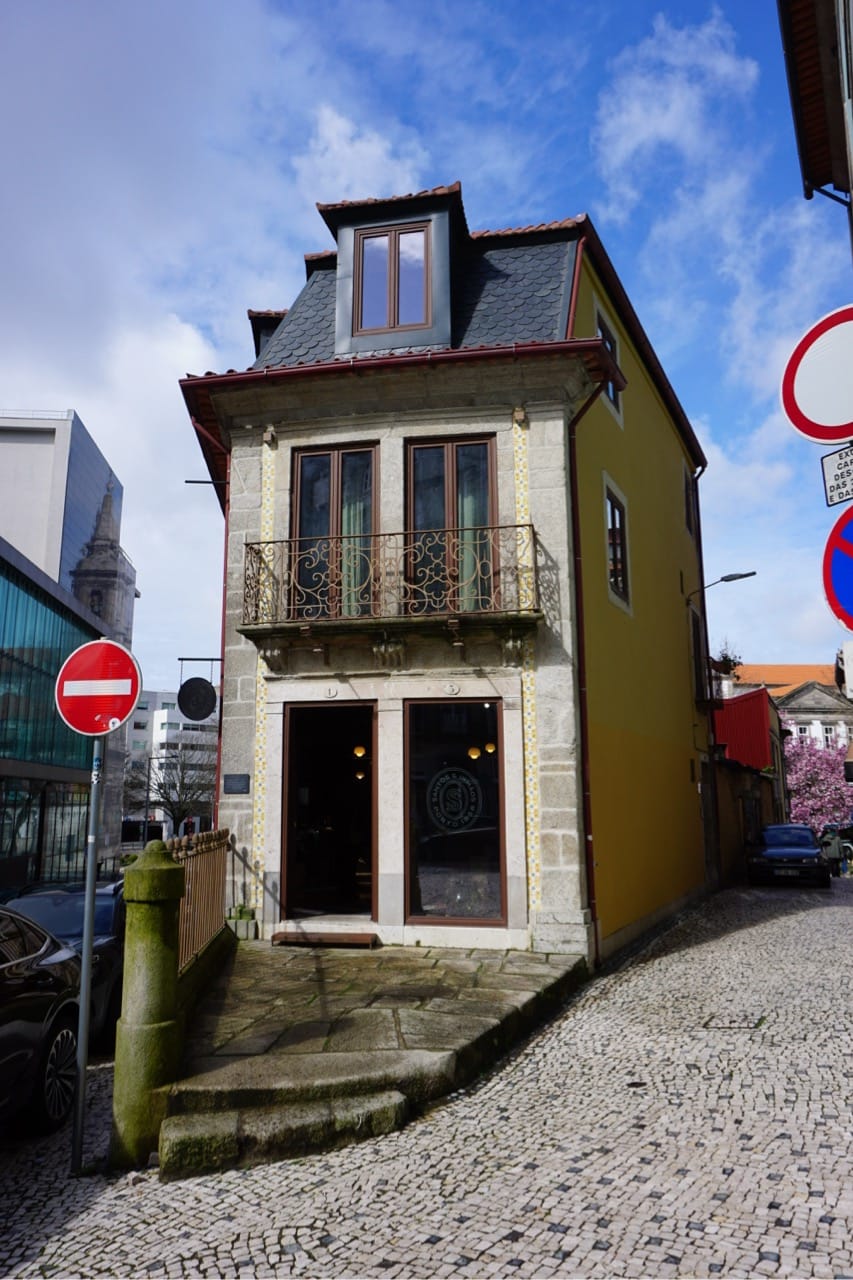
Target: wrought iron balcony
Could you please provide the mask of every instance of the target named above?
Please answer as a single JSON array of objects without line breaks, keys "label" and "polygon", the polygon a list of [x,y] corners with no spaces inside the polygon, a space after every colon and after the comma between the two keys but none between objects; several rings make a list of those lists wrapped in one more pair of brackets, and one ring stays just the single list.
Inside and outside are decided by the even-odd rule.
[{"label": "wrought iron balcony", "polygon": [[505,526],[308,538],[246,544],[243,620],[245,628],[338,623],[348,626],[365,623],[487,616],[532,617],[539,609],[535,537],[532,525]]}]

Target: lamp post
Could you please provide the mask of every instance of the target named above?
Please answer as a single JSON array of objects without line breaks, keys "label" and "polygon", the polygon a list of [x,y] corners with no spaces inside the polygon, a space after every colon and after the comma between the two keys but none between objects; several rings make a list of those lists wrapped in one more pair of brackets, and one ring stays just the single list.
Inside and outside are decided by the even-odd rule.
[{"label": "lamp post", "polygon": [[711,587],[720,583],[727,583],[756,576],[757,571],[738,572],[726,574],[708,584],[703,587],[698,588],[688,594],[686,598],[688,604],[693,596],[703,594]]},{"label": "lamp post", "polygon": [[147,758],[146,783],[142,840],[143,848],[147,847],[148,839],[149,811],[150,795],[151,768],[152,760],[156,758],[150,755]]}]

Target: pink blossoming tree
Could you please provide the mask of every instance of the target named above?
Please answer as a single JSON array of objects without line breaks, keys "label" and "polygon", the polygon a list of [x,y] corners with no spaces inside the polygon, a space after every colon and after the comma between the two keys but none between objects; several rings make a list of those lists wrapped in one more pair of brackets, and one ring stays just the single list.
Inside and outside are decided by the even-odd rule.
[{"label": "pink blossoming tree", "polygon": [[849,824],[853,801],[853,787],[844,781],[844,763],[847,752],[846,746],[822,748],[812,737],[799,737],[795,735],[786,740],[785,751],[787,783],[790,795],[790,809],[791,821],[810,825],[819,833],[827,823]]}]

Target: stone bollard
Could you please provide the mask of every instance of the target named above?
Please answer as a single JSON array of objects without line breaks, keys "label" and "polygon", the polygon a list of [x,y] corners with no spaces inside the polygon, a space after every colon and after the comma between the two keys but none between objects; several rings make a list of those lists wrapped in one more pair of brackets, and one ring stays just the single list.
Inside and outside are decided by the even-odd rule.
[{"label": "stone bollard", "polygon": [[178,904],[185,891],[185,868],[174,861],[162,841],[151,841],[125,875],[126,928],[122,1012],[116,1028],[115,1073],[110,1160],[112,1167],[139,1167],[147,1164],[150,1153],[157,1150],[160,1125],[166,1114],[166,1087],[176,1079],[182,1048],[178,1008]]}]

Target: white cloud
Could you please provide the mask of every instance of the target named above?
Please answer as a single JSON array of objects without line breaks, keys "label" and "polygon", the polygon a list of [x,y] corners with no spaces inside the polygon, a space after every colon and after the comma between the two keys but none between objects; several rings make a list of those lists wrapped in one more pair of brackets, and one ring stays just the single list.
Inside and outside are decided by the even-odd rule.
[{"label": "white cloud", "polygon": [[[188,367],[209,367],[213,352],[194,329],[169,315],[156,325],[125,329],[115,335],[104,353],[104,363],[92,379],[88,369],[69,376],[59,369],[0,365],[0,382],[5,390],[2,411],[75,408],[123,486],[122,545],[134,564],[141,597],[136,606],[134,649],[149,687],[176,687],[179,656],[212,656],[218,652],[220,634],[223,518],[211,486],[186,486],[184,480],[207,478],[177,383]],[[32,387],[38,386],[38,401],[33,400]]]},{"label": "white cloud", "polygon": [[662,192],[671,186],[670,163],[678,164],[678,182],[688,175],[700,176],[723,149],[721,130],[736,101],[748,98],[758,79],[757,63],[735,53],[735,33],[716,7],[705,24],[677,29],[662,14],[654,19],[652,35],[622,52],[613,62],[609,85],[601,97],[592,140],[609,199],[603,214],[618,223],[626,221],[645,193],[654,193],[657,206]]},{"label": "white cloud", "polygon": [[305,151],[292,159],[298,188],[305,202],[335,202],[340,200],[409,193],[418,189],[427,160],[426,150],[413,138],[403,138],[397,146],[392,140],[369,128],[361,127],[325,102],[317,109],[313,134]]}]

